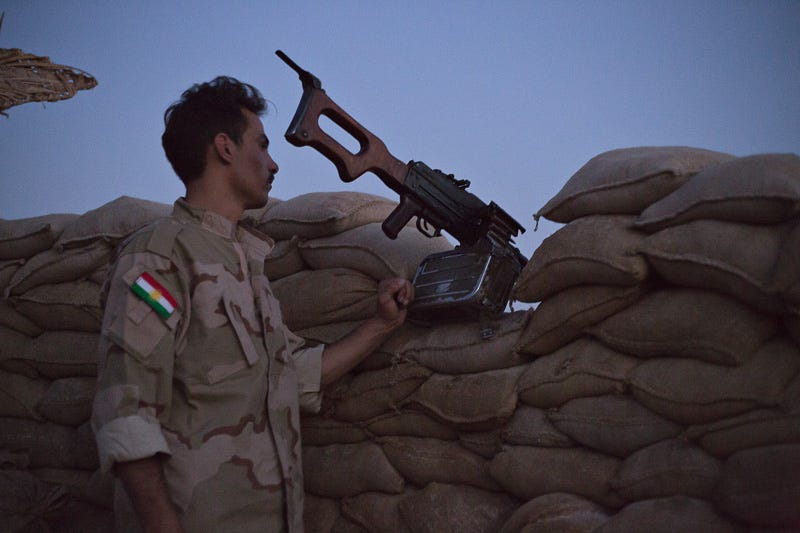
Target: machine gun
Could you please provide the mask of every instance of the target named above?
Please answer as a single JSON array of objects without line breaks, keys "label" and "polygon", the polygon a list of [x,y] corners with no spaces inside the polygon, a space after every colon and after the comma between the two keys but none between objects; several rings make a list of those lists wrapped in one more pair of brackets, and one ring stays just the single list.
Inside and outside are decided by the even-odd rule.
[{"label": "machine gun", "polygon": [[[390,153],[383,142],[356,121],[327,96],[319,79],[300,67],[279,49],[276,54],[298,74],[302,83],[303,94],[295,114],[284,136],[294,146],[312,146],[334,164],[342,181],[351,182],[366,172],[372,172],[391,189],[400,195],[399,205],[383,222],[382,229],[389,238],[395,239],[399,232],[413,217],[417,217],[417,228],[428,237],[440,235],[442,229],[459,241],[454,250],[430,255],[423,260],[414,275],[415,300],[409,310],[412,318],[421,321],[438,321],[452,319],[488,319],[504,312],[513,286],[527,260],[513,244],[513,237],[526,229],[493,202],[486,204],[466,190],[470,183],[429,167],[421,162],[404,163]],[[355,139],[360,145],[359,153],[352,153],[319,126],[319,116],[325,116]]]}]

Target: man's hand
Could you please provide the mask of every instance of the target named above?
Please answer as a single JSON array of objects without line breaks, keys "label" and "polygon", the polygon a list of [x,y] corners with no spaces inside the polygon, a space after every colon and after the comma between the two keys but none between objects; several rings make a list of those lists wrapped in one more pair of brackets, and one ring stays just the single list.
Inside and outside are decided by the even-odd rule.
[{"label": "man's hand", "polygon": [[376,317],[390,323],[392,327],[397,327],[403,323],[407,314],[407,309],[413,300],[414,296],[414,291],[413,286],[408,280],[401,278],[392,278],[381,281],[378,286],[378,295]]},{"label": "man's hand", "polygon": [[325,347],[322,357],[322,384],[326,385],[342,377],[377,348],[399,327],[404,323],[407,313],[407,309],[413,300],[414,292],[412,284],[407,280],[400,278],[392,278],[380,282],[378,288],[377,309],[374,317],[365,321],[347,336]]}]

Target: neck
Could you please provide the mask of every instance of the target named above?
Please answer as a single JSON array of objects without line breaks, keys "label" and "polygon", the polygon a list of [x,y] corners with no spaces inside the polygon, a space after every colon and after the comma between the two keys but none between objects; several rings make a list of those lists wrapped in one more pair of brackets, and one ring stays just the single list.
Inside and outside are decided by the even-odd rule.
[{"label": "neck", "polygon": [[212,185],[221,181],[201,178],[187,185],[185,199],[190,205],[214,212],[230,220],[234,223],[238,222],[244,210],[240,204],[230,197],[230,192],[219,187],[215,187]]}]

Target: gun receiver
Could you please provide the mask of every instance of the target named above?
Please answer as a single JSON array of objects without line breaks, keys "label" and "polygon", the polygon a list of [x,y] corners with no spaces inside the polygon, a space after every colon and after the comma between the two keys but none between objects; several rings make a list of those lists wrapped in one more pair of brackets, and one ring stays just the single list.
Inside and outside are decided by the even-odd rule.
[{"label": "gun receiver", "polygon": [[[342,181],[351,182],[369,170],[400,196],[399,206],[384,220],[382,227],[387,236],[394,239],[402,228],[415,216],[420,232],[434,237],[444,230],[461,243],[454,251],[430,256],[421,264],[414,279],[415,301],[410,310],[420,316],[435,319],[497,315],[504,310],[512,287],[527,260],[513,244],[513,237],[526,230],[494,202],[487,204],[466,190],[470,183],[429,167],[420,161],[404,163],[390,153],[383,142],[344,111],[326,94],[319,79],[300,67],[279,49],[276,54],[298,74],[302,83],[303,93],[296,112],[284,136],[294,146],[312,146],[334,164]],[[319,116],[325,116],[355,139],[359,145],[358,153],[352,153],[319,126]]]}]

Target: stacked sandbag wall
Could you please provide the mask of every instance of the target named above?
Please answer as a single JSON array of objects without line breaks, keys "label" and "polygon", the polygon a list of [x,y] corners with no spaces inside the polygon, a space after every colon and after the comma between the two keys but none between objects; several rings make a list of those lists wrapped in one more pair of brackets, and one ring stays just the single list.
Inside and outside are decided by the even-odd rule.
[{"label": "stacked sandbag wall", "polygon": [[492,460],[494,478],[543,517],[542,500],[562,491],[603,506],[608,518],[597,531],[797,531],[800,527],[800,337],[797,281],[800,274],[800,158],[793,154],[761,154],[742,158],[686,147],[645,147],[610,151],[591,159],[537,215],[564,224],[535,251],[514,290],[518,300],[539,303],[522,337],[520,351],[536,357],[518,381],[520,408],[542,410],[547,420],[573,444],[560,450],[541,446],[509,446]]}]

